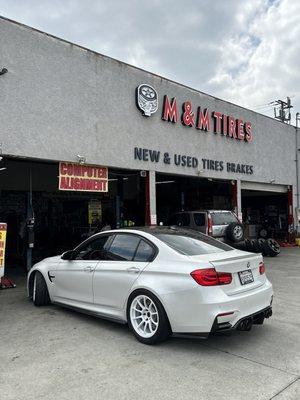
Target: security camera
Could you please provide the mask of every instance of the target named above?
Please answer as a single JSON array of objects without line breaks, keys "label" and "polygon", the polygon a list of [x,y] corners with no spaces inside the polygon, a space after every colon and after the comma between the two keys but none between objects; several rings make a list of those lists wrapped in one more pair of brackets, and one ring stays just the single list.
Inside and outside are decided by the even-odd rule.
[{"label": "security camera", "polygon": [[77,157],[79,164],[85,164],[86,162],[86,157],[83,156],[78,154]]}]

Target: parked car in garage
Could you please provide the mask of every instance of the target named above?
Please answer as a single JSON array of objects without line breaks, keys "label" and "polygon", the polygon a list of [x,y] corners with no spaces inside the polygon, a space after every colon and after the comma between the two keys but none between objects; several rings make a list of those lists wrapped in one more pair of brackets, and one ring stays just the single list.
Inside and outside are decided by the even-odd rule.
[{"label": "parked car in garage", "polygon": [[244,238],[244,233],[243,226],[233,212],[226,210],[199,210],[197,211],[183,211],[172,215],[169,221],[169,225],[174,225],[183,227],[187,227],[206,234],[220,240],[235,243],[242,241]]},{"label": "parked car in garage", "polygon": [[100,317],[108,318],[121,323],[127,323],[138,340],[146,344],[153,344],[167,339],[172,333],[181,334],[191,334],[206,338],[211,333],[237,329],[250,331],[252,324],[262,324],[264,320],[272,315],[272,286],[266,277],[264,263],[261,255],[244,252],[231,247],[202,233],[175,227],[149,227],[112,230],[95,234],[75,248],[59,256],[47,258],[33,266],[28,275],[28,294],[36,307],[53,303],[68,307]]}]

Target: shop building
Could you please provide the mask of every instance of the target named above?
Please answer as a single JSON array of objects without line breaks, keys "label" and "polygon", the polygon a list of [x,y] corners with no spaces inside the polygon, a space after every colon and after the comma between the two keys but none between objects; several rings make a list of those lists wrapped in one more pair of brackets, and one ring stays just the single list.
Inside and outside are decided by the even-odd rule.
[{"label": "shop building", "polygon": [[[17,256],[24,261],[24,254],[31,256],[32,248],[34,261],[74,246],[100,223],[115,226],[166,223],[173,212],[184,210],[207,209],[234,209],[240,218],[249,222],[250,235],[256,235],[265,218],[272,222],[275,236],[286,238],[298,224],[296,216],[298,200],[296,128],[177,83],[4,18],[0,18],[1,47],[0,52],[1,127],[0,204],[0,222],[8,223],[7,262],[13,264]],[[28,266],[33,260],[27,259]]]}]

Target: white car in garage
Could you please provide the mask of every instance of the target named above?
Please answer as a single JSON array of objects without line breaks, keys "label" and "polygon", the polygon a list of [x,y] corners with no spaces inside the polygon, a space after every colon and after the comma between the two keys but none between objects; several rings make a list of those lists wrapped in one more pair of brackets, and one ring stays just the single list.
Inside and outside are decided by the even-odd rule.
[{"label": "white car in garage", "polygon": [[75,248],[59,256],[47,258],[33,266],[28,275],[28,294],[36,306],[47,305],[53,303],[105,318],[128,324],[137,339],[146,344],[151,344],[165,340],[171,334],[188,334],[206,337],[211,333],[231,330],[237,328],[241,330],[250,330],[253,324],[262,324],[264,320],[272,315],[272,304],[273,292],[271,283],[267,279],[262,256],[237,250],[204,234],[174,227],[147,227],[143,228],[111,230],[94,235]]}]

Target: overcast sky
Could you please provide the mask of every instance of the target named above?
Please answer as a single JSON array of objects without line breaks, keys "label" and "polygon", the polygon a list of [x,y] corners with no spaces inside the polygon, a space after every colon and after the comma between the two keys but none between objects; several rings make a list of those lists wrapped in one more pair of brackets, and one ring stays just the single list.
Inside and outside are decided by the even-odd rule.
[{"label": "overcast sky", "polygon": [[300,108],[300,1],[296,0],[111,0],[63,0],[0,0],[0,14],[104,54],[129,63],[229,101],[268,115],[273,115],[273,107],[267,104],[276,99],[285,99],[290,96],[294,107],[292,111],[293,117]]}]

